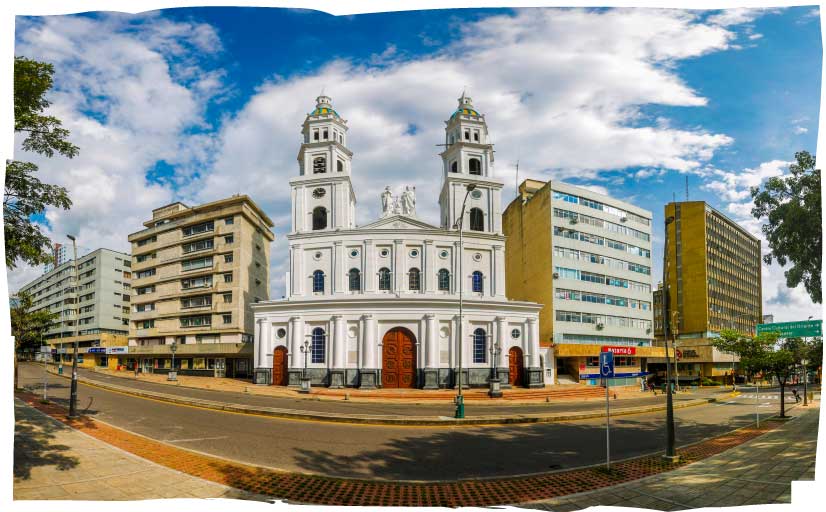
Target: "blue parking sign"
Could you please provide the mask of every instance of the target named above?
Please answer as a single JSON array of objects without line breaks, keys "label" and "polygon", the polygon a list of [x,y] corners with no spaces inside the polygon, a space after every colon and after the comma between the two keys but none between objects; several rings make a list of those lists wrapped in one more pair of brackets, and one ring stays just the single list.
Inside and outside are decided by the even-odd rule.
[{"label": "blue parking sign", "polygon": [[601,352],[599,355],[599,361],[600,373],[601,377],[610,378],[614,377],[614,356],[613,352]]}]

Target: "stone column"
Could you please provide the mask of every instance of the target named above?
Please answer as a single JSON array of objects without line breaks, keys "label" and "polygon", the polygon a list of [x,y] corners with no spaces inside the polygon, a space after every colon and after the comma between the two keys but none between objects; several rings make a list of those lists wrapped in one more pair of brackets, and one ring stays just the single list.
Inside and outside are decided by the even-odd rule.
[{"label": "stone column", "polygon": [[529,356],[526,364],[527,386],[530,388],[537,388],[545,386],[540,363],[539,328],[537,318],[531,317],[527,319],[526,352]]},{"label": "stone column", "polygon": [[342,315],[334,315],[332,318],[333,331],[332,342],[332,359],[330,367],[330,388],[339,388],[344,387],[344,374],[346,350],[346,335],[345,322]]},{"label": "stone column", "polygon": [[394,283],[393,292],[398,293],[402,292],[403,290],[407,290],[406,284],[404,280],[407,275],[407,270],[404,266],[404,257],[403,250],[404,252],[403,240],[394,240],[394,262],[393,267]]},{"label": "stone column", "polygon": [[[464,277],[460,275],[460,267],[459,260],[462,256],[460,249],[460,245],[459,241],[454,242],[454,247],[453,266],[452,270],[453,282],[453,293],[458,295],[459,291],[459,287]],[[464,287],[463,289],[463,293],[467,291]]]},{"label": "stone column", "polygon": [[359,387],[362,389],[375,389],[377,382],[376,341],[376,322],[372,314],[365,314],[362,316],[361,341],[361,353],[362,357],[361,366],[359,370]]},{"label": "stone column", "polygon": [[438,271],[437,265],[435,259],[435,254],[433,240],[425,240],[422,258],[422,280],[423,292],[426,293],[436,290],[435,276]]},{"label": "stone column", "polygon": [[288,370],[288,385],[297,387],[300,386],[300,380],[304,365],[303,355],[300,348],[303,344],[304,340],[304,323],[299,315],[289,318],[289,350],[290,362]]},{"label": "stone column", "polygon": [[294,263],[293,273],[292,277],[293,281],[292,289],[295,295],[300,296],[304,295],[304,288],[306,279],[303,262],[304,260],[304,253],[301,244],[296,244],[292,247]]},{"label": "stone column", "polygon": [[342,241],[335,241],[333,251],[333,278],[331,279],[332,291],[333,293],[338,294],[344,292],[343,276],[344,272],[343,266],[344,258],[344,250]]},{"label": "stone column", "polygon": [[507,382],[508,373],[508,368],[505,360],[508,349],[507,345],[509,337],[509,333],[507,331],[508,326],[506,317],[502,316],[496,316],[495,321],[496,331],[494,340],[499,344],[500,351],[498,355],[496,355],[497,377],[501,377],[504,382]]},{"label": "stone column", "polygon": [[295,206],[297,226],[296,227],[296,232],[302,232],[306,231],[306,226],[307,212],[305,212],[304,200],[305,192],[305,188],[303,185],[296,188],[296,201]]},{"label": "stone column", "polygon": [[364,263],[363,268],[364,289],[365,293],[372,293],[376,291],[377,275],[376,277],[377,269],[375,263],[375,249],[372,240],[364,240],[363,251],[363,259]]},{"label": "stone column", "polygon": [[493,259],[491,271],[492,271],[493,279],[491,289],[491,294],[495,296],[505,296],[505,283],[504,246],[497,245],[493,247]]},{"label": "stone column", "polygon": [[423,389],[438,389],[439,385],[438,371],[439,365],[439,341],[437,320],[435,314],[430,313],[424,315],[425,323],[425,353],[426,359],[425,363]]}]

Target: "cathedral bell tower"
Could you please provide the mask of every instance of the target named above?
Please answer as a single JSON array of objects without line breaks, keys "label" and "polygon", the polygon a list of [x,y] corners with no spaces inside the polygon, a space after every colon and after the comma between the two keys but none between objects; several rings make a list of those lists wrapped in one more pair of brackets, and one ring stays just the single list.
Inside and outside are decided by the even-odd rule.
[{"label": "cathedral bell tower", "polygon": [[299,176],[290,180],[292,191],[292,233],[328,230],[354,228],[355,206],[356,201],[351,182],[351,163],[353,154],[347,147],[347,123],[332,107],[331,98],[322,93],[316,100],[317,104],[314,110],[308,114],[302,127],[303,142],[298,153]]},{"label": "cathedral bell tower", "polygon": [[497,234],[502,234],[501,217],[501,190],[504,185],[493,177],[494,149],[490,141],[485,117],[473,107],[472,99],[463,92],[458,101],[458,108],[445,123],[445,149],[440,155],[443,161],[444,182],[440,196],[441,224],[444,229],[452,229],[460,214],[467,187],[471,183],[475,185],[474,191],[468,196],[463,224],[465,230],[478,231]]}]

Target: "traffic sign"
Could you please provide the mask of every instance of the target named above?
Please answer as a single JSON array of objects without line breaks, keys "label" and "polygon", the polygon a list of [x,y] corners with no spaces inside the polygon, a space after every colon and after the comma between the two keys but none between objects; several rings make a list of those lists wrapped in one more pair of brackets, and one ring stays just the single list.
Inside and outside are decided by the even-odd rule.
[{"label": "traffic sign", "polygon": [[757,324],[757,334],[766,333],[777,333],[780,338],[797,337],[822,336],[822,320],[807,320],[805,321],[787,322],[763,324]]},{"label": "traffic sign", "polygon": [[614,356],[613,352],[602,352],[599,354],[599,358],[600,376],[606,378],[610,378],[614,377]]}]

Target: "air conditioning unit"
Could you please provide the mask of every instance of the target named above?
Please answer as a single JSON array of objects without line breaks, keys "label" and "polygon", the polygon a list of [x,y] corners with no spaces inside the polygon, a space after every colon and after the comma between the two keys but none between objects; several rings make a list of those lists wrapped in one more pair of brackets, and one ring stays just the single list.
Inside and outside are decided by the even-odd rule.
[{"label": "air conditioning unit", "polygon": [[569,220],[570,224],[577,224],[578,222],[578,218],[576,217],[571,217]]},{"label": "air conditioning unit", "polygon": [[553,274],[553,278],[555,279],[559,278],[559,273],[554,272]]},{"label": "air conditioning unit", "polygon": [[647,328],[646,331],[647,334],[649,334],[653,331],[652,330],[651,328]]},{"label": "air conditioning unit", "polygon": [[627,222],[627,217],[621,217],[620,220],[622,222]]},{"label": "air conditioning unit", "polygon": [[596,326],[597,330],[602,330],[604,328],[604,324],[602,323],[597,323]]}]

